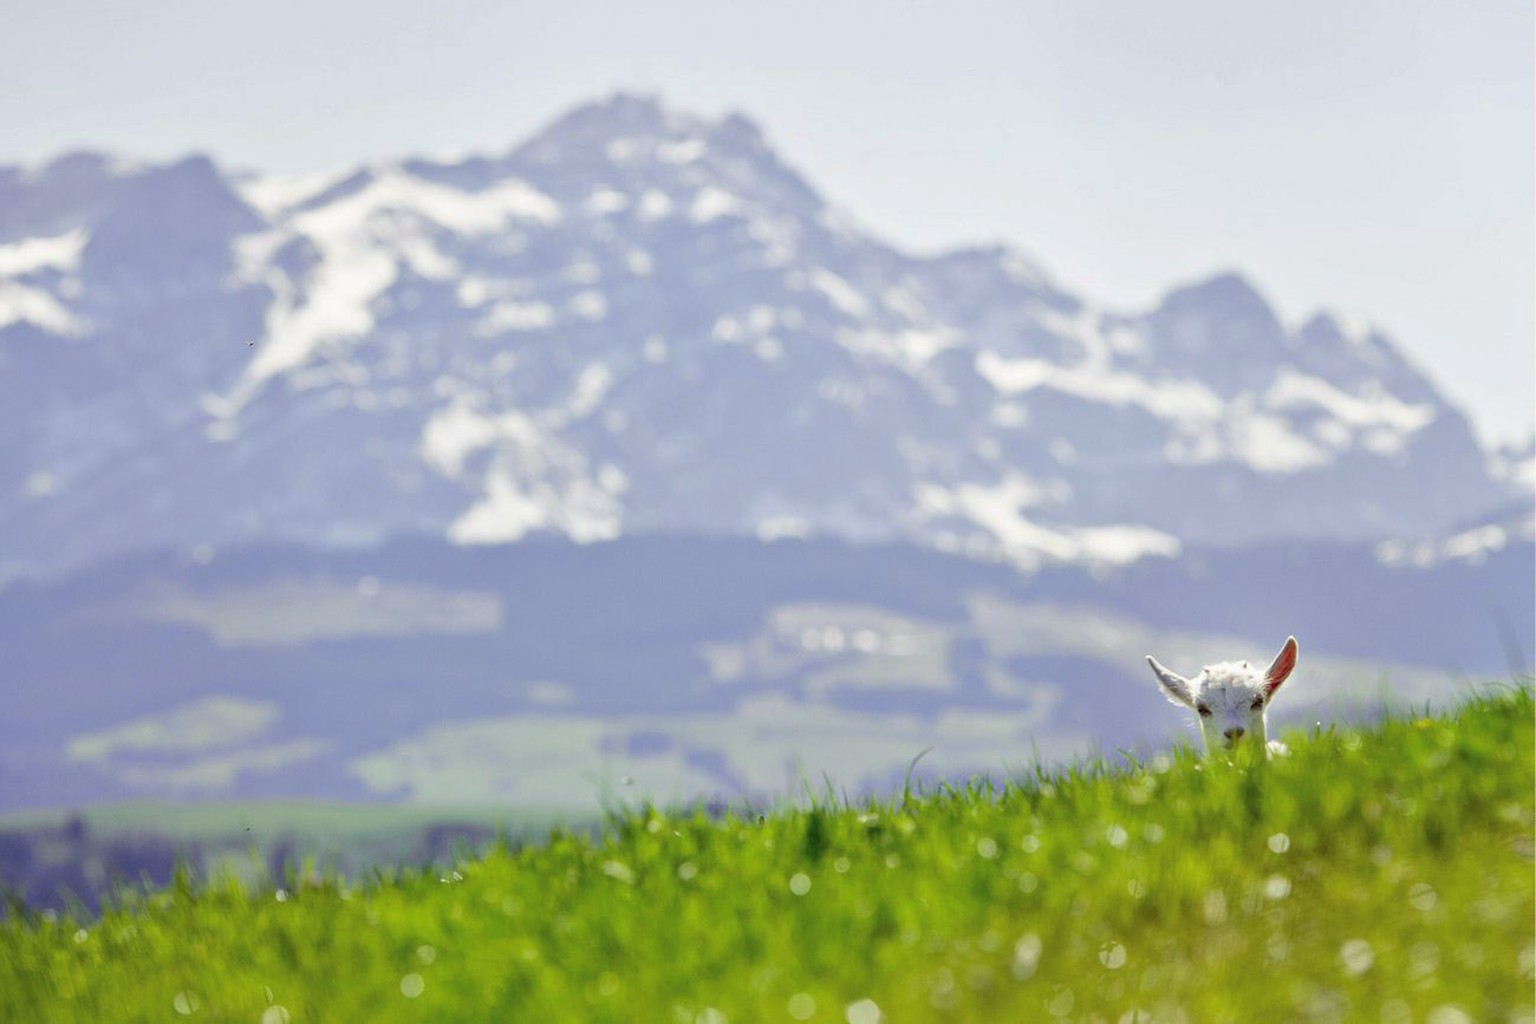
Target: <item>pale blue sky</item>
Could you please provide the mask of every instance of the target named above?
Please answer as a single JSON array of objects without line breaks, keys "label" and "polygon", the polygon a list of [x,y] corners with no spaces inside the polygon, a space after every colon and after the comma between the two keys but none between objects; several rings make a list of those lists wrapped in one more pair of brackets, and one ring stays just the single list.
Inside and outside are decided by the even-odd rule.
[{"label": "pale blue sky", "polygon": [[430,5],[389,0],[226,3],[215,0],[9,0],[0,15],[0,162],[33,162],[82,145],[153,160],[203,150],[227,165],[274,171],[324,170],[400,154],[503,150],[573,105],[626,87],[705,114],[742,110],[827,197],[888,240],[915,251],[1002,240],[1031,253],[1066,286],[1121,309],[1148,304],[1170,286],[1233,266],[1245,271],[1293,322],[1322,305],[1375,321],[1399,339],[1493,439],[1529,434],[1536,402],[1532,4],[1510,0],[1298,0],[1289,4],[1194,0],[1150,4],[1099,0],[921,3],[780,0],[776,3],[451,0]]}]

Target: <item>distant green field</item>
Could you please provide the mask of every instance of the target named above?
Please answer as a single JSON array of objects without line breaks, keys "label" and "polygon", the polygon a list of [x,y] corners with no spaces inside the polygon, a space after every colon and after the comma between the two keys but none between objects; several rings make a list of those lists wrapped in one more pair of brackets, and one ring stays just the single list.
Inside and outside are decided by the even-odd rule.
[{"label": "distant green field", "polygon": [[600,838],[561,833],[530,849],[501,848],[451,869],[358,881],[325,874],[253,885],[232,879],[201,887],[187,880],[89,923],[25,914],[0,924],[0,1020],[487,1021],[831,1022],[986,1021],[1532,1021],[1536,965],[1533,794],[1536,764],[1532,693],[1524,688],[1473,700],[1442,718],[1397,717],[1372,728],[1287,736],[1292,755],[1266,763],[1208,763],[1184,751],[1124,769],[1095,764],[998,787],[982,783],[850,807],[828,796],[761,816],[746,811],[723,819],[643,807],[615,817]]},{"label": "distant green field", "polygon": [[545,832],[556,825],[578,825],[590,818],[579,811],[522,811],[490,805],[368,804],[294,800],[248,801],[197,803],[140,801],[101,805],[80,811],[27,811],[0,815],[0,828],[57,825],[78,814],[94,832],[109,836],[151,833],[164,838],[194,842],[217,842],[244,837],[261,841],[279,837],[294,839],[305,849],[347,844],[384,842],[445,822],[482,825],[519,835]]}]

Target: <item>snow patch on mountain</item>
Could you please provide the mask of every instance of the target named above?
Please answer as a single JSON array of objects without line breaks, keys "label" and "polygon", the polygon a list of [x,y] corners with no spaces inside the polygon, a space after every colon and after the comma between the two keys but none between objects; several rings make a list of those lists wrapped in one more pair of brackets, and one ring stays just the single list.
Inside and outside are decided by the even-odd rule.
[{"label": "snow patch on mountain", "polygon": [[0,277],[18,277],[46,270],[65,272],[78,270],[83,250],[89,238],[89,232],[81,227],[56,236],[32,238],[10,244],[0,244]]}]

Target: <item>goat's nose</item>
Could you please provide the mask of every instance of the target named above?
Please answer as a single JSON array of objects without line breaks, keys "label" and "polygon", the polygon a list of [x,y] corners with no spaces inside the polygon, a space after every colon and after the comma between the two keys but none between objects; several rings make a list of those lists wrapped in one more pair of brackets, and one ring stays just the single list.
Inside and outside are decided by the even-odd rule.
[{"label": "goat's nose", "polygon": [[1241,738],[1245,733],[1245,729],[1241,727],[1233,727],[1224,731],[1223,735],[1230,741],[1234,742]]}]

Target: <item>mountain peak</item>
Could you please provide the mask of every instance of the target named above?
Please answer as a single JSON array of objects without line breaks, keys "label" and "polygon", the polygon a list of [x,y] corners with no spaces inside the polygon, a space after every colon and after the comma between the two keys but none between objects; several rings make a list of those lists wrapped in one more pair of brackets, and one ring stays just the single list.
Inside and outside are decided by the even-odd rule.
[{"label": "mountain peak", "polygon": [[601,151],[614,141],[629,138],[666,139],[687,136],[700,137],[708,131],[708,125],[700,119],[670,111],[657,96],[617,92],[608,97],[580,105],[553,121],[515,151],[514,156],[524,155],[543,160],[562,160],[589,150]]},{"label": "mountain peak", "polygon": [[1176,288],[1167,295],[1162,303],[1164,308],[1188,304],[1214,305],[1232,314],[1274,319],[1274,314],[1270,305],[1261,293],[1241,272],[1229,269],[1220,272],[1206,279]]}]

